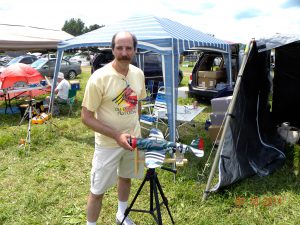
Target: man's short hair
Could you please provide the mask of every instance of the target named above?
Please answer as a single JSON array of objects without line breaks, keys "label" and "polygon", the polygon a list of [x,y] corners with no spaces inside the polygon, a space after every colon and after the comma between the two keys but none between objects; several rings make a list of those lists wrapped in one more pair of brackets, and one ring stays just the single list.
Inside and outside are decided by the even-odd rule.
[{"label": "man's short hair", "polygon": [[[129,33],[132,37],[134,49],[135,51],[137,48],[137,39],[135,35],[129,32],[126,33]],[[111,47],[113,50],[115,47],[115,39],[118,33],[119,34],[120,32],[117,33],[115,33],[112,38]]]}]

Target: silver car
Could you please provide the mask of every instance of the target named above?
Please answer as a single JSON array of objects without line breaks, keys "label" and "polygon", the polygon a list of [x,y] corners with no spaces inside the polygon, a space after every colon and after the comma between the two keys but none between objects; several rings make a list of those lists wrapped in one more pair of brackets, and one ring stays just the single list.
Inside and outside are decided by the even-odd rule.
[{"label": "silver car", "polygon": [[[41,58],[31,64],[32,67],[36,69],[44,76],[50,77],[51,78],[53,77],[56,59]],[[73,79],[78,75],[82,73],[80,64],[76,63],[73,63],[67,60],[63,59],[62,59],[60,71],[64,73],[66,79]]]}]

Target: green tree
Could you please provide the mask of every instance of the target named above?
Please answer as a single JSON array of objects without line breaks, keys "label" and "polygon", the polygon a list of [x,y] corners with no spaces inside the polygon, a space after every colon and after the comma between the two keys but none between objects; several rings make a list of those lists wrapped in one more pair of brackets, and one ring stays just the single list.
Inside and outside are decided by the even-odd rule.
[{"label": "green tree", "polygon": [[71,18],[70,20],[66,20],[62,29],[64,31],[75,36],[81,35],[81,34],[89,32],[93,30],[95,30],[99,28],[104,27],[104,25],[101,25],[101,26],[97,24],[91,25],[88,27],[85,26],[84,22],[80,19]]},{"label": "green tree", "polygon": [[90,25],[88,29],[88,32],[93,30],[97,30],[96,29],[104,27],[104,25],[101,25],[101,26],[97,24],[93,24],[95,25]]},{"label": "green tree", "polygon": [[70,20],[66,20],[62,29],[64,31],[68,33],[74,35],[72,36],[77,36],[83,34],[84,32],[85,25],[82,21],[82,20],[78,18],[79,19],[71,18]]}]

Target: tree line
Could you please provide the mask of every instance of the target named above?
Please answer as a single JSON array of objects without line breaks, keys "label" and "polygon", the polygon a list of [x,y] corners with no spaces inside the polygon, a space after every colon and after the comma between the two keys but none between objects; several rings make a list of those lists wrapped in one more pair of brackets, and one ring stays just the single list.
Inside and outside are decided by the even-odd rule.
[{"label": "tree line", "polygon": [[63,27],[62,26],[62,30],[74,36],[76,36],[89,32],[93,30],[95,30],[99,28],[104,27],[104,25],[101,25],[101,26],[97,24],[91,25],[89,27],[85,26],[85,24],[81,19],[77,18],[78,19],[72,18],[70,20],[66,20]]}]

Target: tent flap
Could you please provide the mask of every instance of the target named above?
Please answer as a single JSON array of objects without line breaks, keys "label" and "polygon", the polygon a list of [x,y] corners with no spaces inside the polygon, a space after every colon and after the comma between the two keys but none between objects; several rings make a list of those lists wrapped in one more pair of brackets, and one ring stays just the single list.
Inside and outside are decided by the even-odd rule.
[{"label": "tent flap", "polygon": [[[287,91],[283,83],[280,92],[276,87],[272,88],[272,79],[270,79],[270,51],[259,52],[254,40],[248,58],[243,61],[244,70],[241,75],[239,87],[235,87],[234,93],[235,101],[232,112],[230,114],[234,116],[229,120],[229,126],[225,131],[225,136],[221,151],[219,165],[219,183],[212,189],[215,190],[222,188],[253,175],[257,174],[261,176],[266,176],[282,166],[285,160],[284,147],[285,144],[277,132],[277,128],[281,121],[276,120],[274,116],[275,104],[276,100],[281,104],[285,104],[286,100],[283,95],[277,94]],[[278,62],[281,56],[276,59],[276,67],[281,68],[281,62],[288,68],[294,61]],[[292,108],[280,106],[286,111],[282,115],[287,122],[291,118],[288,114]],[[299,91],[295,91],[289,96],[294,103],[299,101]],[[286,49],[284,59],[292,53]],[[275,68],[274,81],[278,75]],[[273,92],[273,102],[269,100],[272,99]],[[299,62],[299,53],[297,59]],[[272,102],[274,107],[272,111]],[[283,74],[288,77],[290,75]],[[293,85],[298,85],[299,82]]]}]

